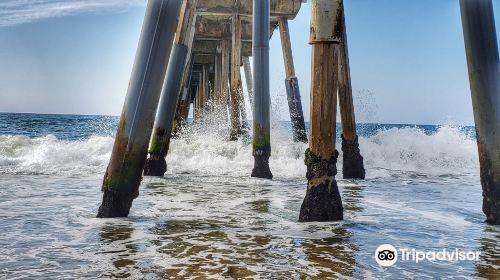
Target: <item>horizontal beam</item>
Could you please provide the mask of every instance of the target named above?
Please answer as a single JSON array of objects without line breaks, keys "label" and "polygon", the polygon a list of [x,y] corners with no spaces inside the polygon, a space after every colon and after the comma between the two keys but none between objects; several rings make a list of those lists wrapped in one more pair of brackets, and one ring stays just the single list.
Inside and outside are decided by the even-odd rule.
[{"label": "horizontal beam", "polygon": [[[253,12],[253,1],[218,0],[216,5],[214,5],[214,1],[199,1],[197,8],[197,13],[201,15],[209,14],[210,15],[232,15],[237,14],[247,16],[251,16]],[[294,19],[300,9],[302,0],[270,0],[270,13],[271,17],[284,17],[288,19]]]},{"label": "horizontal beam", "polygon": [[195,55],[194,58],[194,63],[197,64],[215,64],[215,57],[214,55],[210,55],[206,54],[208,55]]},{"label": "horizontal beam", "polygon": [[[221,53],[221,49],[220,47],[221,41],[210,40],[204,41],[200,40],[196,40],[193,45],[193,49],[192,50],[193,54],[202,55],[207,55],[209,54],[214,55],[218,53]],[[252,56],[252,46],[251,42],[243,42],[241,46],[242,50],[241,49],[242,56]]]},{"label": "horizontal beam", "polygon": [[[229,17],[203,16],[199,16],[197,20],[195,29],[196,31],[195,39],[200,40],[219,40],[223,38],[231,39],[231,18]],[[249,21],[242,21],[241,30],[242,28],[242,41],[252,42],[252,23]]]}]

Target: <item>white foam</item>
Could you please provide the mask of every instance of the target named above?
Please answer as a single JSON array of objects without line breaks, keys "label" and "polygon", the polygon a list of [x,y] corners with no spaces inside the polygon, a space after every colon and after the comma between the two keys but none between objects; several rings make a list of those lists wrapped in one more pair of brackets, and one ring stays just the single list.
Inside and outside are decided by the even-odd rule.
[{"label": "white foam", "polygon": [[479,173],[479,167],[476,141],[469,136],[462,130],[458,127],[442,126],[433,135],[427,135],[422,129],[409,127],[403,128],[394,128],[380,131],[372,137],[360,139],[360,148],[365,159],[365,163],[368,171],[375,169],[378,172],[384,173],[376,168],[404,171],[411,171],[430,175],[450,174]]},{"label": "white foam", "polygon": [[[407,171],[433,175],[450,174],[479,173],[479,168],[476,143],[461,128],[442,126],[433,135],[426,135],[423,130],[416,128],[394,128],[377,132],[373,137],[360,137],[360,147],[369,177],[388,177],[395,171]],[[5,136],[0,136],[0,173],[56,174],[60,173],[75,174],[100,174],[104,173],[113,145],[113,138],[96,136],[80,141],[59,140],[53,135],[37,138],[31,138],[24,136]],[[192,128],[186,135],[172,141],[167,161],[170,174],[186,172],[203,175],[248,176],[253,166],[252,147],[249,140],[227,141],[220,135],[226,135],[227,130],[205,127],[201,129]],[[270,162],[272,171],[276,177],[288,178],[304,177],[306,170],[303,159],[307,145],[302,143],[292,143],[289,132],[278,124],[274,123],[272,131],[272,156]],[[337,167],[341,170],[341,157]]]},{"label": "white foam", "polygon": [[109,137],[100,137],[96,136],[82,141],[68,141],[60,140],[52,135],[36,138],[31,138],[24,136],[9,136],[0,136],[0,173],[47,174],[67,173],[74,174],[90,174],[103,171],[102,169],[109,160],[113,143],[113,139]]}]

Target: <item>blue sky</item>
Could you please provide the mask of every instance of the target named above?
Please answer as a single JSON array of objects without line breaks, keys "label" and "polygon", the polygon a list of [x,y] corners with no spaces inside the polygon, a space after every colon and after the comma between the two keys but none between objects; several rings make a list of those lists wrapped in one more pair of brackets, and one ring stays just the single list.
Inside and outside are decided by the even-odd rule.
[{"label": "blue sky", "polygon": [[[72,113],[118,115],[122,108],[142,23],[145,0],[7,0],[0,3],[0,111],[7,112]],[[432,124],[450,123],[455,124],[473,124],[472,112],[458,0],[345,0],[352,79],[358,122],[369,122]],[[304,4],[302,10],[294,21],[290,22],[292,44],[306,119],[309,118],[310,57],[309,34],[310,4]],[[284,71],[279,37],[276,33],[271,40],[271,91],[273,101],[281,112],[279,116],[285,120],[287,116],[284,88]],[[494,1],[495,10],[500,12],[499,1]]]}]

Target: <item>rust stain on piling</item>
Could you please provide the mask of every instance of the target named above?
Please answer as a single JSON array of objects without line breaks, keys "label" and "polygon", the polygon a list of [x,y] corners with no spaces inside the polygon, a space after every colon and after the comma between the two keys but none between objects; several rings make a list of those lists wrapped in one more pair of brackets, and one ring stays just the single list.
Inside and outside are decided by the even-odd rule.
[{"label": "rust stain on piling", "polygon": [[495,178],[491,160],[488,154],[487,148],[485,144],[483,144],[477,131],[477,141],[478,151],[480,166],[480,172],[481,182],[483,194],[483,205],[482,209],[487,218],[486,217],[486,222],[494,224],[500,224],[500,186],[499,182],[495,182],[494,178]]},{"label": "rust stain on piling", "polygon": [[112,156],[106,172],[103,184],[103,188],[114,189],[120,188],[118,185],[119,179],[114,177],[120,177],[120,170],[123,166],[124,161],[128,144],[128,139],[125,132],[126,122],[126,118],[123,111],[122,112],[116,135],[115,142],[113,147]]}]

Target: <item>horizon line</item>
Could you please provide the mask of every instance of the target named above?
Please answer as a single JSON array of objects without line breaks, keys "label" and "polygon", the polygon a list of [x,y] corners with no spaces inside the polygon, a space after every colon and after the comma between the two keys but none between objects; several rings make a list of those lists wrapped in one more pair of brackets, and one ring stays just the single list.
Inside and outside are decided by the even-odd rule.
[{"label": "horizon line", "polygon": [[[69,116],[84,116],[107,117],[112,117],[119,118],[119,115],[99,114],[74,113],[50,113],[28,112],[10,112],[0,111],[0,114],[21,114],[42,115],[46,115]],[[388,125],[397,125],[420,126],[461,126],[474,127],[475,125],[474,123],[470,124],[447,124],[443,123],[439,124],[409,123],[400,123],[396,122],[392,123],[388,122],[356,122],[357,125],[362,124]],[[279,120],[279,122],[290,122],[290,120]],[[252,121],[254,119],[248,118],[248,121]],[[335,123],[342,124],[340,120]],[[309,121],[305,121],[305,123],[309,123]],[[192,117],[187,119],[193,119]]]}]

